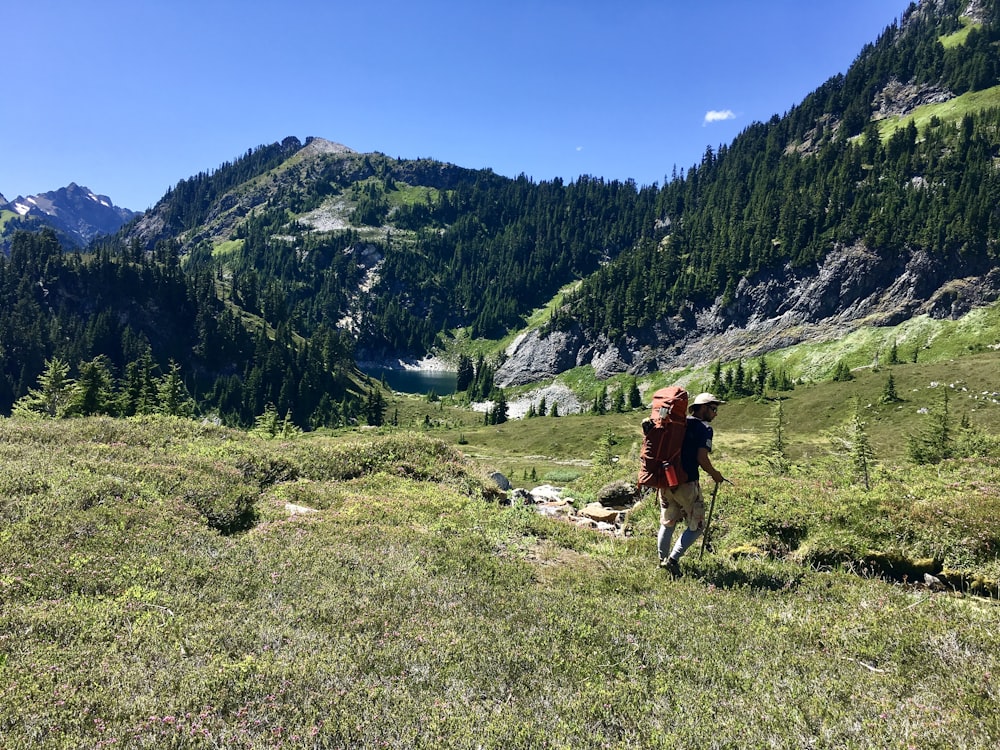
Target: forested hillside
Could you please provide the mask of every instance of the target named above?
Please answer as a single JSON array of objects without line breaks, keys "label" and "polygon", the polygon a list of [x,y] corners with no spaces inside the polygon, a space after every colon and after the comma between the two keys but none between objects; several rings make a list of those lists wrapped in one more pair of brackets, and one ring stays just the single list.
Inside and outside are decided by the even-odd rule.
[{"label": "forested hillside", "polygon": [[[732,302],[741,279],[814,266],[835,248],[860,243],[881,256],[892,257],[917,249],[948,259],[959,276],[984,274],[1000,260],[1000,179],[996,167],[1000,149],[1000,108],[980,109],[971,101],[963,107],[962,96],[1000,85],[999,31],[996,2],[974,3],[979,21],[958,16],[970,3],[950,1],[910,8],[901,26],[891,25],[874,44],[865,48],[847,74],[829,80],[787,115],[749,126],[731,145],[707,150],[701,162],[669,183],[657,195],[657,215],[670,221],[665,238],[643,241],[584,282],[574,303],[561,314],[612,340],[641,333],[682,310],[709,307],[720,295],[723,306]],[[928,99],[954,104],[917,125],[914,116],[900,118],[887,112],[911,114],[916,103]],[[1000,88],[988,100],[1000,106]],[[961,28],[964,41],[949,41]]]},{"label": "forested hillside", "polygon": [[346,375],[353,365],[353,345],[349,338],[332,330],[320,330],[308,346],[294,342],[287,323],[272,330],[247,324],[236,309],[219,300],[211,273],[182,269],[175,245],[161,242],[154,252],[114,255],[104,250],[90,256],[64,252],[51,230],[36,234],[16,234],[9,259],[0,264],[0,336],[3,367],[0,378],[0,409],[7,413],[17,398],[26,410],[53,416],[111,414],[215,412],[228,423],[250,424],[272,404],[301,426],[339,423],[362,408],[356,395],[348,394]]}]

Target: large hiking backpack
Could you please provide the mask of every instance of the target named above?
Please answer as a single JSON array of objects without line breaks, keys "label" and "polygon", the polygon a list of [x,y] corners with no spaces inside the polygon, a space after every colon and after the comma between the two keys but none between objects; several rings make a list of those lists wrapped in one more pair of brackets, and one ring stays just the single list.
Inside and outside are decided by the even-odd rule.
[{"label": "large hiking backpack", "polygon": [[688,395],[685,389],[679,386],[670,386],[656,391],[653,395],[651,415],[642,421],[643,438],[638,479],[638,486],[673,489],[689,480],[681,465],[681,449],[686,429]]}]

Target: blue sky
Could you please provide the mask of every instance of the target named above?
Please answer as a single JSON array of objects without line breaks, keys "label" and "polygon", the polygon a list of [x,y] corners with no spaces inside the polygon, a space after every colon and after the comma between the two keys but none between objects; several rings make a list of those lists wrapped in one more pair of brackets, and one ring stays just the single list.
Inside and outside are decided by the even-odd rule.
[{"label": "blue sky", "polygon": [[11,16],[0,53],[8,80],[0,116],[0,192],[9,199],[77,183],[136,211],[148,208],[181,179],[214,168],[251,148],[292,136],[319,136],[354,148],[407,158],[429,157],[471,168],[491,168],[502,175],[571,180],[582,174],[652,184],[698,162],[707,147],[727,143],[751,123],[782,114],[834,74],[845,72],[861,50],[904,12],[909,0],[842,0],[831,2],[720,0],[506,0],[502,2],[367,0],[256,2],[191,1],[37,0]]}]

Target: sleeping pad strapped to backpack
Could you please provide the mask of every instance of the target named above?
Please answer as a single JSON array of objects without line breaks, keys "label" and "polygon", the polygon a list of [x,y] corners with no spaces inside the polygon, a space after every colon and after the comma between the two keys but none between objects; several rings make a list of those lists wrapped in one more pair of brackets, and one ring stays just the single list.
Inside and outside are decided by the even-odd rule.
[{"label": "sleeping pad strapped to backpack", "polygon": [[673,489],[689,480],[681,465],[681,449],[686,429],[688,395],[685,389],[679,386],[670,386],[656,391],[653,395],[651,415],[641,423],[644,434],[640,459],[638,482],[639,487],[666,488]]}]

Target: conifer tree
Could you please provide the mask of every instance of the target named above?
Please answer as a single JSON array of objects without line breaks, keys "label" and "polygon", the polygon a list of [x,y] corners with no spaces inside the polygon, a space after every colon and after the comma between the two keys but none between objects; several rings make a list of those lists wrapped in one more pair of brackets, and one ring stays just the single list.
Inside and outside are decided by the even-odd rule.
[{"label": "conifer tree", "polygon": [[928,412],[929,423],[917,433],[909,436],[907,448],[910,459],[917,463],[926,463],[935,464],[953,456],[953,447],[952,429],[950,420],[948,387],[942,389],[941,400]]},{"label": "conifer tree", "polygon": [[100,414],[116,414],[114,383],[108,359],[103,355],[99,355],[90,361],[80,365],[79,374],[72,392],[68,413],[85,416]]},{"label": "conifer tree", "polygon": [[786,450],[785,419],[783,408],[783,400],[778,398],[773,406],[771,416],[768,421],[771,429],[771,439],[767,446],[765,459],[775,473],[780,474],[786,474],[790,466]]},{"label": "conifer tree", "polygon": [[69,375],[69,365],[57,357],[46,362],[44,370],[38,379],[38,388],[29,389],[27,394],[14,403],[12,415],[16,417],[29,418],[61,418],[67,415],[70,405],[75,382]]},{"label": "conifer tree", "polygon": [[475,373],[472,359],[463,353],[459,358],[457,366],[456,381],[456,392],[462,392],[467,391],[473,380]]},{"label": "conifer tree", "polygon": [[880,401],[885,404],[897,402],[901,400],[897,394],[894,379],[892,373],[889,371]]},{"label": "conifer tree", "polygon": [[629,392],[628,405],[630,409],[636,409],[642,407],[642,400],[641,393],[638,387],[636,378],[632,377]]},{"label": "conifer tree", "polygon": [[742,359],[737,362],[733,383],[731,395],[738,397],[741,397],[747,395],[746,381],[746,375]]},{"label": "conifer tree", "polygon": [[862,483],[866,491],[870,489],[871,485],[870,481],[871,469],[875,456],[874,451],[869,440],[866,428],[867,426],[862,417],[859,400],[855,398],[855,410],[851,424],[852,441],[851,448],[851,456],[855,475]]},{"label": "conifer tree", "polygon": [[593,414],[604,415],[607,411],[607,388],[605,384],[601,389],[594,399],[591,410]]},{"label": "conifer tree", "polygon": [[759,399],[763,399],[766,392],[766,386],[768,379],[769,370],[764,355],[761,355],[758,359],[758,367],[754,379],[754,395]]},{"label": "conifer tree", "polygon": [[897,343],[895,339],[893,339],[888,356],[888,365],[895,365],[900,363],[898,351]]},{"label": "conifer tree", "polygon": [[365,415],[367,423],[372,426],[382,426],[384,423],[384,417],[387,406],[381,388],[376,386],[369,389],[365,402]]},{"label": "conifer tree", "polygon": [[616,413],[623,413],[627,411],[626,406],[625,394],[622,387],[619,387],[616,391],[614,396],[612,399],[612,410]]},{"label": "conifer tree", "polygon": [[854,379],[854,376],[847,364],[843,360],[839,360],[834,369],[832,380],[836,382],[846,382]]},{"label": "conifer tree", "polygon": [[195,409],[195,404],[182,378],[179,363],[171,359],[168,366],[168,372],[160,378],[158,389],[159,411],[170,416],[193,416]]},{"label": "conifer tree", "polygon": [[719,396],[724,398],[729,395],[726,390],[725,384],[723,380],[721,360],[717,360],[713,366],[711,382],[709,386],[709,391]]},{"label": "conifer tree", "polygon": [[592,455],[592,464],[597,470],[602,472],[608,470],[614,465],[612,448],[616,443],[615,437],[610,428],[606,428],[602,434]]},{"label": "conifer tree", "polygon": [[498,388],[493,395],[494,397],[494,405],[490,412],[491,418],[491,424],[497,425],[505,423],[509,417],[507,399],[503,389]]}]

